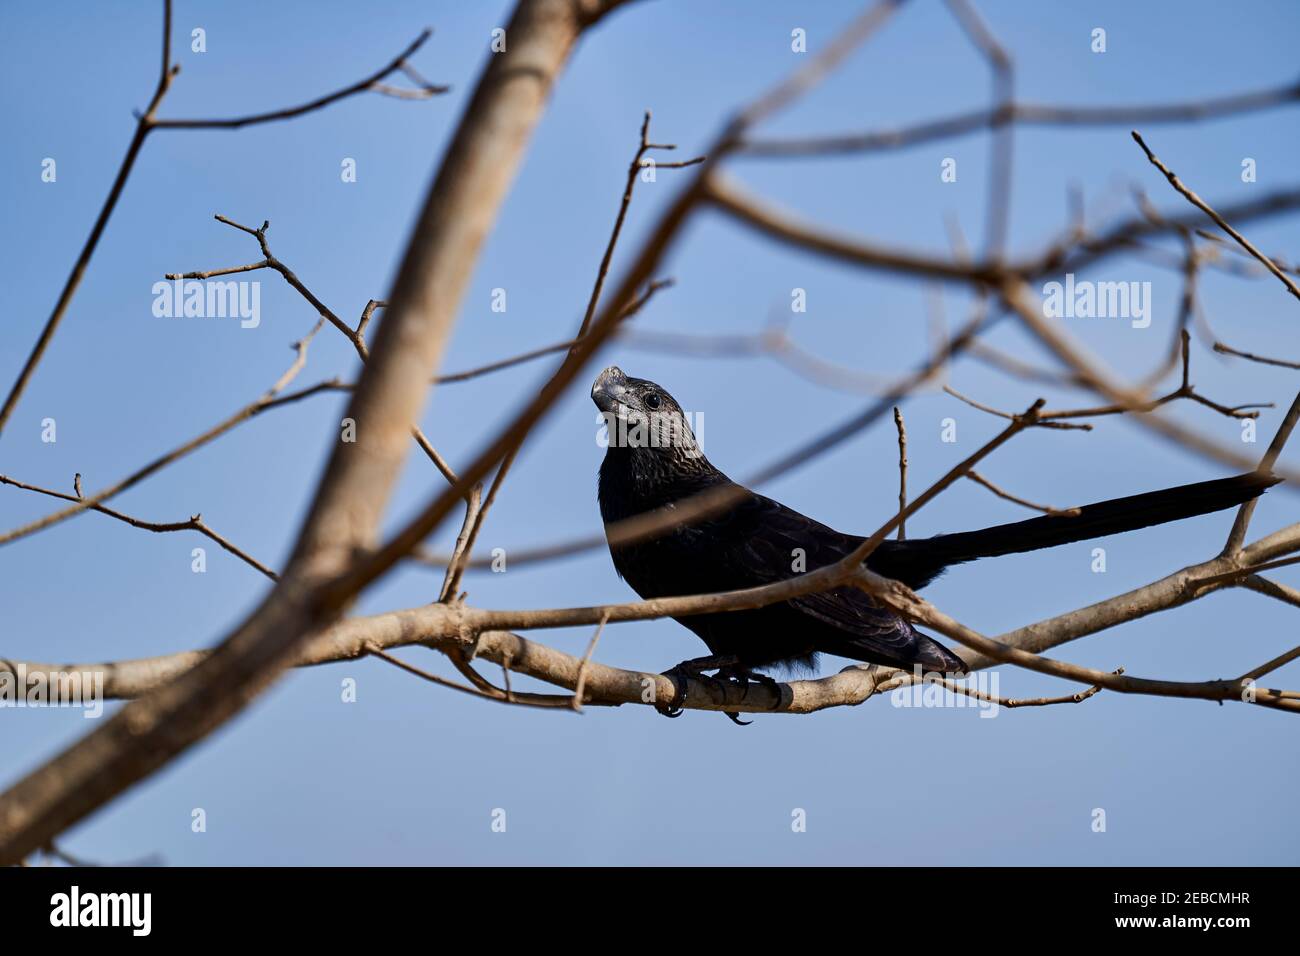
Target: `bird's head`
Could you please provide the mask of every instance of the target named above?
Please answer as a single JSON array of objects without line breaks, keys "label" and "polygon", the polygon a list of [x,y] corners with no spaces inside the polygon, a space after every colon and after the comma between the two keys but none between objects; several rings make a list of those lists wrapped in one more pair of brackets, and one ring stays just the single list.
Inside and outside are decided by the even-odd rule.
[{"label": "bird's head", "polygon": [[591,397],[601,414],[608,429],[608,446],[610,450],[621,449],[629,450],[638,458],[654,457],[663,465],[672,464],[679,467],[708,466],[688,417],[676,400],[664,389],[652,381],[628,377],[619,367],[611,366],[600,373],[592,386]]}]

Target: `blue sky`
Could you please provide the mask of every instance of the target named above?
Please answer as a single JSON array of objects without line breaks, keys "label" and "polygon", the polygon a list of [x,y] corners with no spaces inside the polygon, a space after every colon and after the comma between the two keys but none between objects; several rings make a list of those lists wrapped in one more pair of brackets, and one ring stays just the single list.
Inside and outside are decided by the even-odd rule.
[{"label": "blue sky", "polygon": [[[1083,705],[1005,712],[990,721],[967,709],[899,709],[882,700],[805,717],[759,717],[747,730],[700,712],[669,722],[646,708],[591,709],[583,716],[502,707],[430,687],[380,661],[295,671],[225,729],[64,837],[70,851],[108,861],[157,853],[169,864],[707,863],[1286,864],[1300,856],[1293,795],[1300,780],[1292,719],[1260,708],[1102,694]],[[150,138],[63,327],[0,441],[0,473],[45,486],[100,488],[249,402],[279,377],[314,313],[277,275],[261,273],[261,326],[153,317],[151,286],[165,273],[254,262],[257,244],[211,217],[270,223],[271,249],[346,319],[387,290],[417,205],[508,7],[500,2],[201,4],[179,0],[174,37],[182,70],[160,116],[228,116],[296,103],[367,75],[428,25],[437,30],[415,64],[454,92],[426,103],[360,96],[302,119],[235,132],[160,132]],[[856,3],[635,3],[587,36],[561,80],[469,287],[444,370],[465,368],[567,337],[577,326],[615,210],[643,110],[654,110],[653,136],[694,155],[735,107],[799,64],[789,32],[801,26],[815,52],[857,11]],[[0,281],[7,292],[0,381],[15,377],[84,239],[156,79],[159,3],[5,5],[0,12],[0,105],[11,136],[1,155]],[[262,576],[212,547],[204,575],[189,569],[195,535],[151,535],[91,513],[0,550],[0,654],[47,660],[102,660],[210,646],[266,592]],[[1021,96],[1040,103],[1103,104],[1194,99],[1292,82],[1300,9],[1261,1],[1239,15],[1211,2],[1065,5],[986,1],[980,8],[1016,61]],[[770,244],[709,212],[693,222],[662,271],[678,281],[635,320],[645,330],[752,333],[800,287],[809,299],[790,331],[806,349],[860,371],[887,373],[914,363],[927,342],[927,285],[853,270]],[[159,522],[201,513],[209,524],[273,567],[283,564],[334,436],[344,399],[332,395],[266,414],[117,499],[120,509]],[[829,227],[912,249],[945,252],[950,215],[974,243],[982,237],[988,140],[972,135],[893,154],[798,161],[739,159],[728,170],[751,188]],[[991,635],[1116,594],[1218,551],[1232,518],[1224,513],[1109,540],[1106,574],[1091,573],[1091,543],[960,568],[926,593],[950,614]],[[842,132],[942,116],[986,103],[988,70],[938,3],[910,5],[832,80],[771,126],[769,133]],[[715,464],[739,478],[867,402],[801,379],[765,360],[652,355],[615,343],[597,360],[660,382],[707,421],[706,448]],[[1239,674],[1295,644],[1294,610],[1247,592],[1226,592],[1058,649],[1059,657],[1130,674],[1192,680]],[[1218,476],[1224,470],[1113,418],[1089,434],[1040,430],[1020,437],[980,469],[1027,498],[1066,505]],[[1069,184],[1081,185],[1093,225],[1132,213],[1128,184],[1141,184],[1162,209],[1185,209],[1121,128],[1018,132],[1011,247],[1038,250],[1064,227]],[[597,533],[595,412],[579,382],[529,441],[482,534],[479,554]],[[1145,129],[1151,147],[1210,202],[1238,202],[1292,184],[1299,140],[1293,107],[1210,123]],[[896,504],[893,424],[883,421],[763,490],[842,530],[872,531]],[[466,462],[548,372],[542,363],[434,391],[421,424],[452,464]],[[481,607],[545,607],[631,599],[600,551],[557,563],[468,576],[470,602]],[[1201,293],[1216,332],[1239,349],[1300,356],[1293,301],[1275,283],[1209,275]],[[1143,331],[1114,320],[1070,320],[1069,330],[1124,374],[1147,370],[1165,350],[1180,294],[1176,275],[1136,259],[1113,259],[1094,277],[1153,283],[1154,322]],[[913,488],[924,487],[997,431],[999,422],[932,391],[907,400]],[[87,731],[77,712],[12,710],[0,714],[0,784],[11,781]],[[1202,392],[1227,403],[1291,401],[1295,373],[1223,360],[1197,344],[1191,367]],[[704,649],[672,620],[610,627],[597,654],[607,664],[659,671]],[[913,536],[1016,520],[1025,514],[968,482],[950,490],[908,524]],[[998,407],[1024,408],[1040,393],[965,359],[951,369],[952,385]],[[366,594],[358,610],[375,612],[433,601],[441,575],[408,566]],[[639,187],[616,269],[683,179],[667,171]],[[394,527],[442,485],[425,459],[411,456],[388,516]],[[299,382],[356,373],[351,347],[326,328]],[[10,528],[53,510],[50,499],[0,487],[0,527]],[[1297,224],[1278,218],[1245,229],[1260,247],[1294,257]],[[1238,441],[1238,424],[1202,408],[1176,408],[1177,419],[1224,443]],[[1275,489],[1256,510],[1256,535],[1295,520],[1295,493]],[[1024,671],[1000,671],[1002,693],[1028,697],[1074,689]],[[1048,359],[1006,322],[989,340],[1027,360]],[[579,655],[591,634],[583,627],[540,636]],[[965,317],[968,297],[946,288],[941,299],[950,326]],[[1047,390],[1052,405],[1083,403],[1078,393]],[[207,30],[207,53],[189,51],[192,28]],[[939,182],[943,159],[957,159],[957,183]],[[341,703],[340,681],[357,680],[358,702]],[[958,443],[940,442],[941,421],[956,419]],[[1088,49],[1096,26],[1107,29],[1107,53]],[[1258,182],[1241,182],[1242,158],[1256,159]],[[45,417],[57,420],[57,443],[39,440]],[[207,833],[190,832],[193,808],[206,810]],[[356,159],[357,183],[341,182],[340,162]],[[57,183],[40,181],[44,158],[57,160]],[[507,289],[507,312],[491,311],[492,289]],[[1260,453],[1281,413],[1262,416]],[[807,833],[790,831],[794,808],[807,811]],[[506,809],[507,832],[491,832],[493,809]],[[1093,808],[1106,809],[1107,832],[1092,832]],[[415,664],[440,666],[431,653],[407,650]],[[1300,664],[1274,678],[1296,687]]]}]

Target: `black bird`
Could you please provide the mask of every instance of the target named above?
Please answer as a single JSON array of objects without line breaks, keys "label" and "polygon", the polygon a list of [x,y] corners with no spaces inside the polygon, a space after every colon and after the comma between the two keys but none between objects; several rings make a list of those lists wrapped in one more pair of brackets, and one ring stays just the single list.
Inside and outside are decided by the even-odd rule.
[{"label": "black bird", "polygon": [[[599,503],[604,526],[647,512],[672,512],[677,502],[714,489],[730,489],[725,507],[701,519],[677,522],[657,536],[609,546],[615,569],[643,599],[709,593],[766,585],[837,562],[861,544],[865,538],[840,532],[734,483],[703,456],[679,404],[660,386],[609,367],[597,377],[590,395],[609,425],[609,445],[599,473]],[[703,639],[712,656],[685,661],[666,673],[674,679],[716,669],[719,678],[772,682],[756,669],[812,670],[820,653],[910,669],[918,664],[928,672],[965,673],[963,660],[855,587],[844,586],[755,609],[685,616],[675,619]],[[865,563],[872,571],[920,590],[951,566],[979,558],[1026,552],[1132,530],[1229,508],[1253,499],[1281,479],[1256,472],[1086,505],[1073,515],[1051,515],[977,530],[918,539],[882,541]]]}]

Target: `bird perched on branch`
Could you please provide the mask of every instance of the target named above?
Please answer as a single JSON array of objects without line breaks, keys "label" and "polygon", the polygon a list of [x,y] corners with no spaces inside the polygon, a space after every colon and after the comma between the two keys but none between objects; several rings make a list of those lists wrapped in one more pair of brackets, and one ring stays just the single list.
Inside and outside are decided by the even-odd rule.
[{"label": "bird perched on branch", "polygon": [[[654,533],[608,540],[615,569],[643,599],[722,592],[771,584],[835,563],[853,552],[865,538],[840,532],[733,482],[705,458],[678,402],[660,386],[610,367],[597,376],[590,395],[609,425],[609,445],[599,473],[599,503],[608,538],[611,524],[642,515],[655,522]],[[857,587],[845,585],[757,608],[682,616],[675,619],[703,639],[711,656],[684,661],[665,673],[680,687],[680,679],[713,670],[719,679],[773,683],[760,669],[814,669],[818,653],[859,661],[941,673],[965,673],[966,665],[960,658]],[[980,558],[1032,551],[1132,530],[1229,508],[1253,499],[1280,479],[1256,472],[1086,505],[1076,510],[982,529],[918,539],[881,541],[865,562],[869,570],[920,590],[950,567]],[[703,514],[682,515],[689,501],[708,505]],[[681,710],[660,708],[671,717]]]}]

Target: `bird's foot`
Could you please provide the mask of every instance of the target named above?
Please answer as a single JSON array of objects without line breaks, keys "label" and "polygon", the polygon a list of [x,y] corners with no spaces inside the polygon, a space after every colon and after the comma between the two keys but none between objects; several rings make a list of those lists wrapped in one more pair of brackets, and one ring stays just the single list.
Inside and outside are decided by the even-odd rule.
[{"label": "bird's foot", "polygon": [[734,665],[720,668],[717,675],[720,679],[733,680],[743,684],[756,683],[770,688],[779,694],[779,682],[770,676],[740,665]]},{"label": "bird's foot", "polygon": [[[779,698],[779,684],[774,678],[737,664],[719,669],[717,676],[721,679],[738,682],[747,690],[749,683],[756,683],[770,687]],[[753,721],[742,721],[735,712],[725,712],[726,716],[739,726],[749,726]]]},{"label": "bird's foot", "polygon": [[[725,690],[718,678],[707,676],[702,672],[709,670],[717,670],[735,666],[736,658],[732,656],[708,656],[681,662],[662,674],[672,682],[674,687],[674,703],[664,704],[657,701],[654,705],[658,712],[669,718],[679,717],[684,709],[680,703],[685,697],[688,680],[694,680],[710,683],[718,687],[720,693],[725,695]],[[737,720],[734,715],[728,714],[733,720]]]},{"label": "bird's foot", "polygon": [[666,704],[656,699],[653,706],[663,716],[674,719],[680,716],[685,711],[679,702],[685,697],[685,681],[689,675],[684,672],[681,663],[661,674],[672,682],[674,690],[673,702]]}]

